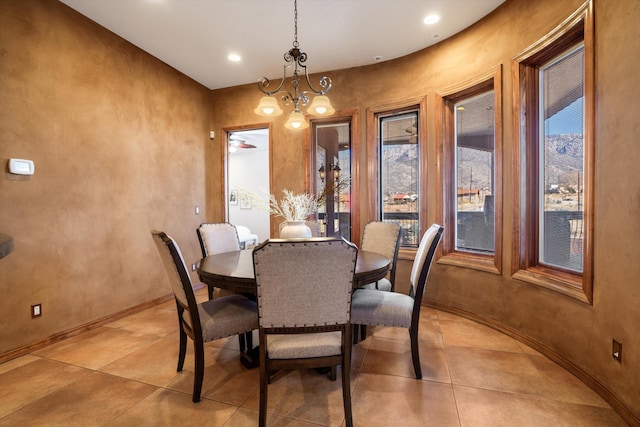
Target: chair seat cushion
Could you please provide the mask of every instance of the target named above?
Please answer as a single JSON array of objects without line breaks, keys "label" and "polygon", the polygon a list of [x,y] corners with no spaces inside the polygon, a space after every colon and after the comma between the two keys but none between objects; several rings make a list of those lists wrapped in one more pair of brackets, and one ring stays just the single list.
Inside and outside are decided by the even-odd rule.
[{"label": "chair seat cushion", "polygon": [[277,334],[267,335],[267,354],[270,359],[292,359],[331,356],[341,354],[341,347],[342,341],[341,336],[341,332],[328,332],[308,334]]},{"label": "chair seat cushion", "polygon": [[407,295],[396,292],[390,292],[372,289],[362,289],[360,288],[353,292],[351,315],[351,323],[359,325],[376,325],[408,328],[411,326],[412,312],[414,303],[414,299]]},{"label": "chair seat cushion", "polygon": [[369,289],[380,290],[390,292],[392,288],[391,282],[388,279],[384,278],[382,279],[381,279],[376,282],[370,283],[362,286],[359,288],[365,289]]},{"label": "chair seat cushion", "polygon": [[198,305],[198,310],[202,326],[203,338],[205,342],[246,332],[258,329],[258,323],[257,306],[255,302],[239,295],[230,295],[209,300]]}]

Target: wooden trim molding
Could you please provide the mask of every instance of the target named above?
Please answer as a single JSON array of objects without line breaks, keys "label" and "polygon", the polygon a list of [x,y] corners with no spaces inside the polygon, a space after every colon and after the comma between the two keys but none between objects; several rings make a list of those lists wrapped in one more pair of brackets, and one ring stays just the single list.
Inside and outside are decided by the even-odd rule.
[{"label": "wooden trim molding", "polygon": [[514,328],[487,317],[481,316],[465,310],[433,301],[424,300],[422,304],[423,306],[453,314],[468,319],[486,326],[498,331],[530,347],[557,364],[575,376],[599,395],[628,423],[633,426],[640,426],[640,417],[634,414],[615,393],[597,379],[570,360],[561,354],[533,338],[526,335]]},{"label": "wooden trim molding", "polygon": [[[595,51],[593,3],[589,0],[548,34],[512,58],[513,110],[513,124],[514,146],[513,154],[514,204],[514,227],[512,253],[511,274],[514,279],[530,284],[546,288],[574,298],[588,304],[593,304],[593,261],[595,149]],[[537,123],[541,120],[538,109],[539,82],[537,77],[539,65],[556,57],[580,41],[584,46],[584,142],[583,239],[582,244],[583,264],[582,273],[565,271],[538,264],[537,255],[539,251],[538,232],[538,179],[539,162],[536,147],[540,136]]]},{"label": "wooden trim molding", "polygon": [[16,348],[0,354],[0,363],[19,357],[53,344],[78,335],[95,329],[104,325],[125,317],[134,314],[152,307],[172,300],[174,297],[173,293],[166,295],[111,315],[106,316],[96,320],[50,336],[33,343]]},{"label": "wooden trim molding", "polygon": [[312,148],[314,142],[314,138],[312,134],[314,128],[313,124],[323,124],[345,122],[349,122],[350,124],[351,178],[351,192],[350,221],[351,227],[350,231],[351,241],[359,242],[361,233],[360,228],[361,200],[359,197],[360,193],[360,162],[358,161],[361,151],[359,109],[339,111],[330,117],[319,119],[311,119],[312,124],[306,134],[305,143],[306,152],[305,159],[306,182],[305,185],[306,191],[311,192],[315,183],[314,178],[316,172],[311,170],[311,165],[315,163],[315,152]]},{"label": "wooden trim molding", "polygon": [[[370,185],[369,192],[369,202],[366,222],[379,219],[381,215],[379,193],[379,151],[380,137],[377,119],[377,115],[382,113],[387,114],[401,113],[410,109],[418,109],[419,133],[418,137],[419,153],[419,199],[420,203],[419,207],[420,229],[425,230],[429,227],[428,218],[429,209],[426,191],[428,187],[428,164],[427,127],[427,98],[424,96],[367,108],[366,114],[367,148],[368,153],[366,166],[367,170],[367,181]],[[400,252],[414,252],[417,249],[401,248]]]},{"label": "wooden trim molding", "polygon": [[[229,222],[229,215],[227,202],[229,195],[227,194],[229,181],[228,183],[229,141],[229,133],[259,129],[268,129],[269,139],[269,192],[272,193],[273,152],[273,131],[271,122],[265,122],[249,125],[233,126],[223,127],[219,132],[222,136],[223,145],[222,146],[221,161],[222,163],[220,181],[223,185],[221,193],[221,203],[223,214],[222,222]],[[274,223],[273,216],[270,217],[270,235],[279,235],[273,234],[276,230],[276,226]]]},{"label": "wooden trim molding", "polygon": [[[443,256],[437,261],[440,263],[479,270],[500,275],[502,270],[503,205],[502,201],[503,191],[502,180],[503,154],[502,67],[501,65],[472,79],[451,87],[438,91],[436,95],[436,107],[437,117],[442,121],[442,126],[436,126],[436,133],[438,144],[438,164],[442,165],[441,185],[437,186],[442,190],[443,222],[446,230],[442,246]],[[455,237],[456,222],[455,215],[455,208],[457,201],[457,186],[455,182],[455,157],[453,140],[455,140],[454,111],[454,104],[464,99],[472,97],[486,91],[493,91],[494,95],[494,195],[494,253],[490,255],[479,254],[456,250]]]}]

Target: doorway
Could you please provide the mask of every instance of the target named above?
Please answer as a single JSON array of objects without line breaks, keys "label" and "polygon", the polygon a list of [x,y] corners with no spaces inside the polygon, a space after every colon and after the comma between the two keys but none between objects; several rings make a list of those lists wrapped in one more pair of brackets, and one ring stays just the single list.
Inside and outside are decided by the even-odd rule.
[{"label": "doorway", "polygon": [[270,213],[256,202],[256,198],[248,195],[253,195],[266,200],[270,193],[270,165],[269,128],[264,128],[227,131],[227,150],[226,175],[227,179],[226,202],[227,221],[233,225],[246,227],[252,235],[257,235],[257,242],[261,242],[270,238]]}]

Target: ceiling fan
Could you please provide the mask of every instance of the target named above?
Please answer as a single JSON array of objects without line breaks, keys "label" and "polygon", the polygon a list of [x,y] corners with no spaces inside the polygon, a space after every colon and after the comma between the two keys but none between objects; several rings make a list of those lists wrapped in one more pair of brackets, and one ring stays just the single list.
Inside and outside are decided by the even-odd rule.
[{"label": "ceiling fan", "polygon": [[248,149],[257,148],[255,145],[249,144],[244,140],[239,139],[235,139],[232,135],[232,137],[230,137],[229,142],[230,147],[234,147],[238,149]]}]

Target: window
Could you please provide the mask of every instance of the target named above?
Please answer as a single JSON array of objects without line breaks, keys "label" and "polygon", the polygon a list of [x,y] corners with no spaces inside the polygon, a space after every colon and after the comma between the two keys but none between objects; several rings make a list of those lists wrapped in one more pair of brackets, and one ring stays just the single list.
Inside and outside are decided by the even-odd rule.
[{"label": "window", "polygon": [[592,300],[592,256],[593,168],[593,46],[590,4],[587,4],[530,50],[514,59],[514,79],[519,95],[516,105],[519,148],[516,152],[516,178],[519,207],[516,211],[516,239],[513,270],[514,278],[551,289],[587,302]]},{"label": "window", "polygon": [[455,249],[459,251],[493,254],[495,246],[494,237],[494,197],[495,193],[494,176],[495,153],[494,110],[494,92],[490,91],[470,99],[460,101],[454,104],[455,130],[454,146],[456,180],[456,206],[454,211],[456,228],[455,233]]},{"label": "window", "polygon": [[309,154],[305,168],[309,171],[308,175],[309,179],[305,185],[308,192],[318,194],[324,201],[316,216],[311,218],[319,220],[322,236],[340,236],[352,241],[360,241],[360,204],[358,198],[352,196],[360,193],[358,162],[353,161],[358,157],[359,147],[359,113],[355,110],[348,110],[327,118],[310,120],[311,125],[309,138],[305,140],[305,149]]},{"label": "window", "polygon": [[321,232],[323,236],[338,237],[343,237],[347,240],[351,240],[351,163],[351,121],[333,121],[327,122],[313,123],[313,137],[315,148],[315,183],[316,193],[323,202],[318,210],[317,219],[320,223]]},{"label": "window", "polygon": [[442,132],[443,148],[444,184],[445,237],[443,243],[444,256],[440,262],[497,273],[501,273],[502,199],[501,180],[502,158],[501,72],[499,68],[470,82],[468,86],[441,91],[439,105],[442,110],[443,125]]},{"label": "window", "polygon": [[421,234],[426,228],[426,197],[420,190],[425,188],[424,177],[424,167],[425,161],[421,141],[422,127],[421,120],[425,99],[420,99],[401,105],[395,105],[368,111],[368,125],[370,136],[369,153],[375,153],[368,166],[370,181],[376,187],[371,203],[371,218],[397,223],[403,227],[403,235],[401,241],[401,251],[415,249],[419,246]]},{"label": "window", "polygon": [[583,234],[583,204],[581,198],[584,187],[584,93],[582,89],[584,85],[584,45],[581,44],[541,67],[539,72],[540,90],[539,96],[540,134],[538,139],[539,175],[538,225],[539,236],[538,260],[540,264],[581,273],[583,269],[583,257],[581,241]]},{"label": "window", "polygon": [[419,221],[419,179],[419,166],[417,110],[387,116],[379,115],[379,133],[381,137],[380,142],[379,187],[381,191],[381,220],[399,223],[403,229],[403,236],[400,245],[404,247],[417,248],[421,231]]}]

